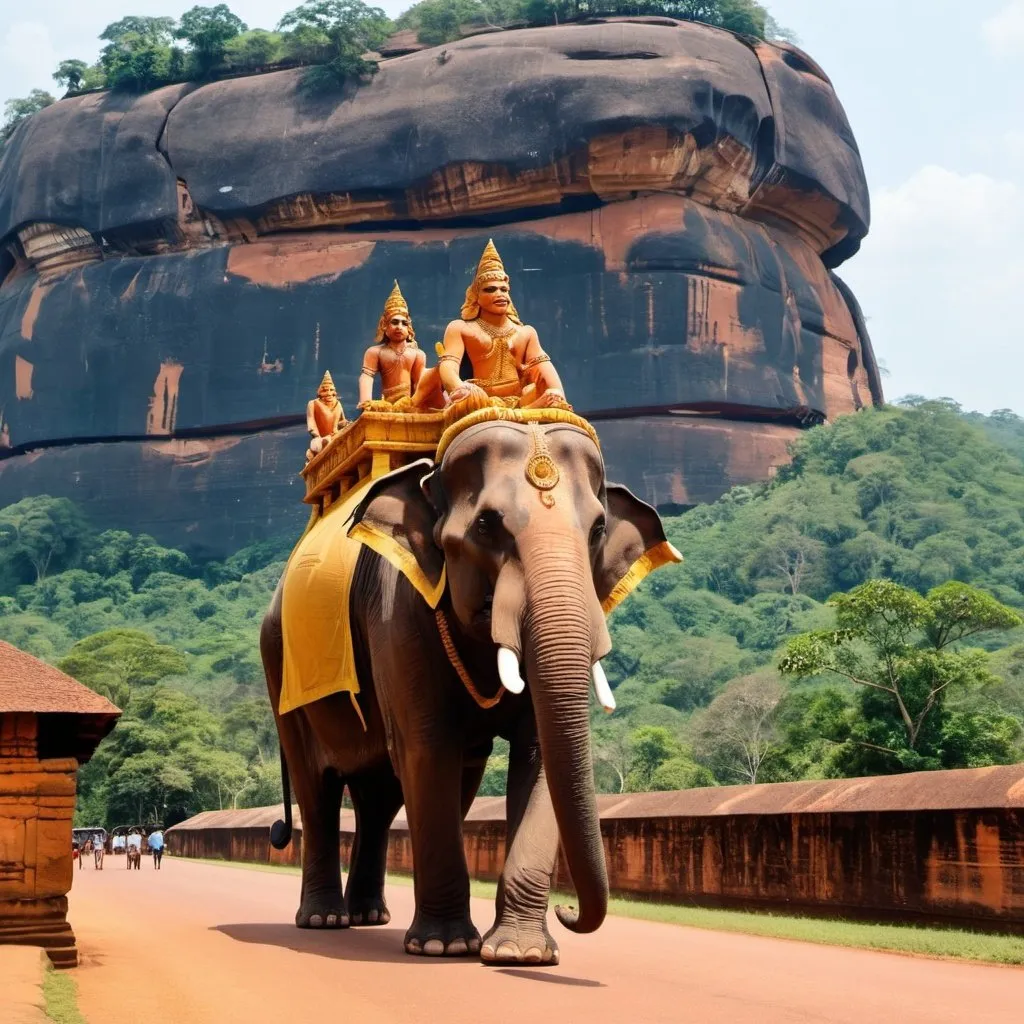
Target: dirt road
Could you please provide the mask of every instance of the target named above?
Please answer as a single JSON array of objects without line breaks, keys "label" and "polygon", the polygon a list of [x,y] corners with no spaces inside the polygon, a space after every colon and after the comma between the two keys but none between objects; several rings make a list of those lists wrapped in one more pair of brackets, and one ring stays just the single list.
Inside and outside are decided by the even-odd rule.
[{"label": "dirt road", "polygon": [[[595,936],[574,936],[553,922],[563,958],[559,968],[489,969],[473,961],[412,959],[401,951],[401,938],[412,913],[412,887],[393,884],[388,895],[394,921],[387,927],[328,933],[296,930],[290,923],[298,900],[298,876],[166,859],[158,874],[147,859],[139,872],[125,870],[122,858],[108,857],[104,872],[75,871],[69,916],[79,938],[83,966],[76,972],[82,1012],[90,1024],[130,1020],[224,1024],[301,1024],[306,1021],[358,1019],[379,1024],[557,1021],[561,1024],[776,1022],[840,1022],[852,1024],[1007,1024],[1024,1020],[1024,970],[952,963],[711,932],[610,917]],[[492,908],[487,901],[474,901],[474,920],[482,932],[491,922]]]}]

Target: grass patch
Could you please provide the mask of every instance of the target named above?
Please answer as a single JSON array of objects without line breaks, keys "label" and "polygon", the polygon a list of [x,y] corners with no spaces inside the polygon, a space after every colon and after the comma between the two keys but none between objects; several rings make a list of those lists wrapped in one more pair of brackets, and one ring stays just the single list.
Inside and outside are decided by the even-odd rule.
[{"label": "grass patch", "polygon": [[57,1024],[87,1024],[78,1008],[76,983],[69,971],[59,971],[48,965],[44,975],[43,988],[46,1017]]},{"label": "grass patch", "polygon": [[[876,923],[697,907],[617,898],[609,900],[609,915],[694,928],[930,957],[1007,965],[1024,965],[1024,937],[948,928]],[[247,869],[301,874],[297,867],[210,860],[195,862]],[[471,881],[471,892],[474,897],[494,900],[497,886],[494,882]],[[575,897],[570,894],[552,892],[551,906],[561,903],[575,904]],[[393,884],[412,885],[412,876],[388,873],[388,881]]]}]

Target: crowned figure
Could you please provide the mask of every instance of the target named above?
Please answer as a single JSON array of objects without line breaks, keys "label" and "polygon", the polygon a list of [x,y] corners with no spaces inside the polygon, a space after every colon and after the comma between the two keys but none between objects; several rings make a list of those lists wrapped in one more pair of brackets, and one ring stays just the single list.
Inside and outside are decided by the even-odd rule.
[{"label": "crowned figure", "polygon": [[[543,351],[536,330],[522,322],[511,299],[509,279],[493,241],[489,240],[480,259],[474,280],[467,290],[460,318],[451,322],[446,329],[442,346],[438,346],[440,359],[437,369],[441,385],[453,403],[473,398],[481,402],[493,398],[501,399],[511,407],[567,407],[563,387],[550,357]],[[460,376],[460,366],[464,355],[468,355],[474,376],[464,382]],[[419,392],[414,398],[414,404],[420,404]]]},{"label": "crowned figure", "polygon": [[346,421],[342,405],[338,397],[330,372],[326,371],[317,392],[316,398],[308,402],[306,414],[307,428],[311,438],[307,456],[307,460],[322,450],[330,441],[332,437],[346,425]]},{"label": "crowned figure", "polygon": [[[359,385],[359,410],[388,409],[395,405],[406,406],[419,381],[425,365],[425,353],[417,345],[408,306],[396,280],[379,321],[375,343],[365,351]],[[372,400],[373,383],[377,374],[381,376],[382,400]]]}]

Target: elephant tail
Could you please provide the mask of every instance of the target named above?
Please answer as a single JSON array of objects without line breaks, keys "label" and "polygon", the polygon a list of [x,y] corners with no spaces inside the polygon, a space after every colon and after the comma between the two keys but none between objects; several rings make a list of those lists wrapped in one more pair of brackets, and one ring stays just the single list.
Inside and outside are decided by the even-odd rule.
[{"label": "elephant tail", "polygon": [[280,751],[280,758],[283,798],[284,804],[284,820],[276,820],[270,828],[270,843],[275,849],[282,850],[291,842],[293,829],[290,784],[286,756],[282,745]]}]

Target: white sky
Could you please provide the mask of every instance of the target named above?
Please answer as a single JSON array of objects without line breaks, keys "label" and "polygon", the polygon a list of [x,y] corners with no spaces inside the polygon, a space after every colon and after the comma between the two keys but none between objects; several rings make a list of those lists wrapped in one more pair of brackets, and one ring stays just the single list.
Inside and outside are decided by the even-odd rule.
[{"label": "white sky", "polygon": [[[1024,408],[1024,34],[1024,0],[768,0],[776,19],[796,32],[802,45],[831,75],[862,150],[873,199],[873,227],[860,255],[839,269],[864,306],[879,359],[890,371],[885,386],[890,399],[910,392],[955,398],[968,409]],[[193,4],[185,0],[37,0],[30,5],[0,0],[0,101],[36,88],[56,90],[50,75],[61,58],[95,59],[103,26],[127,14],[175,15]],[[230,7],[251,27],[271,28],[297,0],[231,0]],[[381,5],[393,16],[410,4],[402,0],[386,0]]]}]

